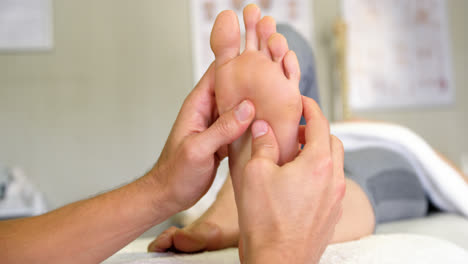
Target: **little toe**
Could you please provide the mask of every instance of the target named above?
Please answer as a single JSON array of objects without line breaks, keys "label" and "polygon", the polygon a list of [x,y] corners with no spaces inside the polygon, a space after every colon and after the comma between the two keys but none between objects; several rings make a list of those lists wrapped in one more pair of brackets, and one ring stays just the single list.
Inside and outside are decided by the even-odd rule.
[{"label": "little toe", "polygon": [[271,57],[270,50],[269,52],[268,45],[268,40],[272,34],[276,33],[276,23],[274,19],[270,16],[265,16],[258,22],[257,27],[257,35],[259,42],[259,48],[261,52]]},{"label": "little toe", "polygon": [[261,12],[259,8],[254,4],[249,4],[244,8],[243,12],[245,28],[246,31],[245,36],[246,40],[245,47],[246,50],[257,50],[258,48],[258,41],[256,31],[256,26],[259,21],[261,16]]},{"label": "little toe", "polygon": [[300,74],[301,76],[299,63],[296,55],[294,51],[290,50],[289,50],[284,57],[283,62],[283,66],[285,73],[285,74],[288,79],[297,81],[298,84],[300,80]]},{"label": "little toe", "polygon": [[215,62],[216,68],[226,63],[232,59],[239,55],[240,45],[240,31],[238,19],[236,14],[232,10],[228,10],[220,13],[217,17],[212,30],[210,40],[211,48],[215,56]]},{"label": "little toe", "polygon": [[278,33],[274,33],[269,37],[268,42],[268,48],[271,54],[273,61],[278,62],[282,61],[283,58],[288,51],[288,44],[284,36]]}]

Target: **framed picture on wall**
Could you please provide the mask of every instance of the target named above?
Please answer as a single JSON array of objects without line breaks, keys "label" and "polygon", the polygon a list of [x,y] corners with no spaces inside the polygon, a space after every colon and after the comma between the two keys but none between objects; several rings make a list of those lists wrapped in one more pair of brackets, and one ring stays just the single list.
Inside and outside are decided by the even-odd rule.
[{"label": "framed picture on wall", "polygon": [[52,11],[52,0],[0,0],[0,51],[22,51],[49,50],[53,48]]},{"label": "framed picture on wall", "polygon": [[362,110],[384,108],[394,109],[412,107],[428,107],[453,104],[454,100],[454,85],[452,75],[452,65],[446,6],[446,0],[420,0],[416,1],[398,0],[343,0],[342,7],[347,30],[346,65],[346,71],[348,90],[348,103],[351,110]]}]

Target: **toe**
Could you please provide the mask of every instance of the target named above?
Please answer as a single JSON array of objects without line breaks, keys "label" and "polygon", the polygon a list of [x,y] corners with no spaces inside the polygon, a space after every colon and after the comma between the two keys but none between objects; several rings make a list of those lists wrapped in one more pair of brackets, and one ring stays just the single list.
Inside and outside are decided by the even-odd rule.
[{"label": "toe", "polygon": [[256,31],[256,26],[260,19],[261,15],[260,9],[254,4],[250,4],[245,7],[243,12],[245,28],[246,31],[245,36],[246,40],[245,47],[246,50],[257,50],[258,48],[258,41]]},{"label": "toe", "polygon": [[171,227],[165,231],[158,236],[154,241],[149,244],[147,248],[148,252],[164,252],[168,250],[168,249],[172,247],[172,243],[174,234],[177,232],[178,228],[174,227]]},{"label": "toe", "polygon": [[288,45],[286,40],[284,36],[278,33],[273,33],[268,40],[268,48],[272,57],[272,59],[276,62],[280,62],[288,51]]},{"label": "toe", "polygon": [[270,16],[265,16],[258,22],[257,27],[257,34],[259,42],[259,50],[269,56],[271,55],[269,50],[268,47],[268,40],[272,34],[276,33],[276,23],[274,19]]},{"label": "toe", "polygon": [[236,15],[232,10],[228,10],[220,13],[217,17],[212,30],[210,42],[212,50],[215,56],[215,62],[216,66],[222,65],[239,55],[240,43],[240,32],[238,20]]},{"label": "toe", "polygon": [[291,51],[288,51],[284,57],[283,63],[283,67],[285,71],[285,74],[288,79],[297,81],[297,83],[299,83],[300,77],[300,68],[298,60],[296,55],[294,51],[290,50]]}]

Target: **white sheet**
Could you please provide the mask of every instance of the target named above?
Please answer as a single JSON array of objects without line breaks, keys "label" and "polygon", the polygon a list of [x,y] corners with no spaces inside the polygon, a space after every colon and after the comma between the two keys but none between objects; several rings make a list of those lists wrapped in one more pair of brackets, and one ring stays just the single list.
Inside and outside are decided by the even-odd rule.
[{"label": "white sheet", "polygon": [[[457,246],[449,242],[426,236],[403,234],[394,234],[390,235],[374,235],[358,241],[337,244],[329,246],[322,257],[320,264],[384,264],[388,263],[409,264],[438,264],[442,263],[459,264],[464,264],[468,263],[468,252]],[[103,262],[107,264],[192,264],[196,263],[211,264],[217,264],[221,263],[230,264],[239,264],[238,250],[233,248],[224,250],[194,254],[152,253],[126,253],[118,254]]]},{"label": "white sheet", "polygon": [[434,213],[436,214],[431,214],[423,218],[410,219],[382,224],[377,226],[376,231],[377,234],[386,234],[403,233],[425,235],[449,241],[463,248],[468,251],[468,219],[458,215],[446,213]]}]

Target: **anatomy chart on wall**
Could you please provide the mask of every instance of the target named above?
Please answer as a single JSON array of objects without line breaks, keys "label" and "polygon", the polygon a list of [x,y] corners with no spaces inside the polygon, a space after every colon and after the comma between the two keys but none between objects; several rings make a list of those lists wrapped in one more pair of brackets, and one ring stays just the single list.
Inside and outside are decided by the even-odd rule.
[{"label": "anatomy chart on wall", "polygon": [[243,27],[242,12],[243,8],[249,3],[253,3],[258,5],[262,11],[262,15],[270,15],[279,23],[288,23],[304,36],[311,42],[312,22],[311,16],[312,8],[310,0],[259,0],[255,1],[235,0],[191,0],[192,24],[193,65],[194,71],[194,80],[198,81],[203,74],[214,59],[210,46],[210,33],[217,14],[224,10],[234,10],[238,16],[241,27],[242,41],[243,46],[243,36],[245,32]]},{"label": "anatomy chart on wall", "polygon": [[351,109],[359,110],[379,108],[394,108],[444,105],[453,103],[454,97],[454,86],[452,77],[450,43],[445,0],[420,0],[416,1],[400,0],[342,0],[344,17],[347,27],[347,71],[349,91],[348,98]]}]

